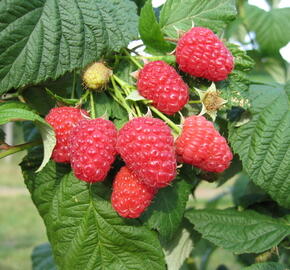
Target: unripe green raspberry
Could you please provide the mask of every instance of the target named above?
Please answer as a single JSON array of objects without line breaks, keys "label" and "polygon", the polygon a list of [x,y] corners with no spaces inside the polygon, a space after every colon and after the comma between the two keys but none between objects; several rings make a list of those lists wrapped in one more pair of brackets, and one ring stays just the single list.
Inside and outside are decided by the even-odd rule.
[{"label": "unripe green raspberry", "polygon": [[112,70],[111,70],[104,65],[104,63],[100,62],[94,62],[86,68],[83,74],[83,82],[86,87],[92,90],[96,90],[101,91],[108,82],[112,74]]}]

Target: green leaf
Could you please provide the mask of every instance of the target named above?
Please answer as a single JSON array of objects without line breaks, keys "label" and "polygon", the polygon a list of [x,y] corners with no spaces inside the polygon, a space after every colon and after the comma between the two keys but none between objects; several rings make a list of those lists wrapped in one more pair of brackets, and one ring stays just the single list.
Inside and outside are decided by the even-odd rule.
[{"label": "green leaf", "polygon": [[290,223],[285,219],[281,218],[275,219],[250,210],[240,212],[233,209],[220,210],[214,209],[197,210],[191,209],[185,215],[191,223],[195,225],[194,229],[202,234],[202,237],[212,242],[216,245],[223,248],[228,249],[236,253],[259,253],[278,245],[283,238],[290,234]]},{"label": "green leaf", "polygon": [[52,254],[51,247],[49,243],[47,243],[39,245],[33,249],[32,256],[31,255],[32,263],[32,269],[35,270],[57,270]]},{"label": "green leaf", "polygon": [[111,107],[112,99],[108,97],[106,93],[102,92],[100,93],[96,93],[94,99],[95,102],[94,103],[95,105],[96,117],[100,117],[106,115],[109,117],[111,114]]},{"label": "green leaf", "polygon": [[35,173],[31,170],[33,155],[25,159],[21,165],[23,170],[25,181],[30,191],[32,199],[45,223],[49,240],[51,244],[55,261],[59,269],[65,270],[78,269],[86,270],[91,269],[150,269],[154,270],[159,269],[166,269],[161,247],[156,234],[144,227],[140,226],[139,222],[132,220],[127,220],[119,217],[113,209],[107,199],[109,195],[108,189],[101,183],[90,185],[83,181],[76,179],[70,170],[69,166],[50,161],[44,169],[39,173]]},{"label": "green leaf", "polygon": [[128,121],[128,114],[126,110],[122,107],[114,100],[113,99],[111,106],[112,113],[111,118],[112,118],[114,123],[118,130],[119,129]]},{"label": "green leaf", "polygon": [[286,83],[284,88],[288,97],[290,103],[290,81],[286,82]]},{"label": "green leaf", "polygon": [[290,127],[290,121],[289,102],[285,91],[278,86],[273,86],[253,85],[250,89],[250,98],[252,106],[250,110],[252,117],[251,121],[240,127],[235,128],[234,123],[229,126],[229,140],[233,148],[234,152],[238,153],[243,163],[244,168],[255,184],[264,190],[275,200],[281,205],[286,207],[290,207],[290,199],[289,195],[290,185]]},{"label": "green leaf", "polygon": [[44,150],[44,155],[43,160],[41,166],[36,171],[41,171],[50,159],[53,150],[56,142],[54,131],[50,125],[42,118],[34,112],[25,104],[18,102],[7,102],[0,104],[0,125],[4,124],[11,121],[24,121],[26,120],[33,121],[39,130],[41,134],[43,142]]},{"label": "green leaf", "polygon": [[178,38],[178,34],[176,29],[186,31],[190,29],[194,22],[194,26],[199,26],[206,27],[211,29],[215,32],[221,33],[227,24],[234,19],[236,15],[236,11],[235,0],[221,0],[217,1],[213,0],[167,0],[162,9],[160,15],[160,24],[162,32],[169,36]]},{"label": "green leaf", "polygon": [[40,87],[27,87],[24,92],[23,90],[22,96],[27,104],[33,109],[35,110],[42,115],[46,115],[52,107],[54,107],[56,103],[54,99],[51,98],[45,90],[44,88]]},{"label": "green leaf", "polygon": [[130,1],[134,1],[138,8],[138,14],[139,14],[141,9],[146,2],[146,0],[132,0]]},{"label": "green leaf", "polygon": [[152,5],[151,0],[149,0],[142,9],[141,12],[139,22],[139,30],[141,38],[146,46],[146,51],[153,54],[158,54],[162,53],[164,54],[170,52],[174,50],[174,45],[169,43],[165,40],[159,24],[155,15]]},{"label": "green leaf", "polygon": [[114,69],[114,74],[115,74],[121,79],[129,84],[134,85],[136,84],[136,78],[135,80],[131,74],[131,73],[135,72],[137,69],[136,65],[130,61],[129,63],[127,60],[122,59]]},{"label": "green leaf", "polygon": [[248,107],[248,89],[251,82],[247,74],[254,66],[254,61],[247,55],[245,51],[240,49],[237,45],[229,43],[226,44],[234,57],[235,66],[233,71],[229,75],[227,80],[218,84],[222,87],[221,96],[228,101],[225,108],[232,108],[230,107],[235,106]]},{"label": "green leaf", "polygon": [[45,90],[50,97],[64,104],[73,105],[74,105],[79,102],[79,99],[70,99],[64,98],[54,93],[50,90],[47,88],[45,88]]},{"label": "green leaf", "polygon": [[19,0],[0,1],[0,38],[1,42],[0,51],[0,93],[4,93],[13,87],[16,88],[25,86],[29,84],[36,84],[50,78],[55,79],[67,72],[78,68],[82,68],[104,55],[121,49],[137,36],[137,22],[136,5],[128,0],[82,0],[78,1],[70,0],[48,0],[44,1],[36,0],[25,1]]},{"label": "green leaf", "polygon": [[245,7],[245,22],[250,31],[254,31],[256,34],[256,39],[259,44],[261,51],[264,53],[272,56],[274,54],[279,54],[279,49],[287,44],[290,40],[290,24],[289,20],[290,14],[290,8],[285,8],[273,9],[267,12],[255,6],[245,4],[244,9]]},{"label": "green leaf", "polygon": [[171,241],[166,245],[164,247],[165,258],[167,266],[167,270],[178,270],[183,264],[186,258],[188,258],[193,248],[194,243],[193,242],[193,238],[191,234],[191,231],[184,226],[182,226],[175,235],[174,239]]},{"label": "green leaf", "polygon": [[243,268],[242,270],[286,270],[286,269],[282,264],[274,262],[263,262],[265,263],[260,263],[252,265],[248,267]]},{"label": "green leaf", "polygon": [[246,51],[242,50],[238,45],[231,43],[226,43],[227,48],[229,49],[234,57],[234,61],[235,69],[237,70],[246,72],[251,70],[254,66],[255,63],[251,57],[247,55]]},{"label": "green leaf", "polygon": [[266,1],[271,7],[272,8],[278,8],[281,1],[282,0],[266,0]]},{"label": "green leaf", "polygon": [[114,100],[113,99],[111,108],[112,112],[112,116],[117,119],[121,120],[124,119],[128,120],[128,114],[126,110]]},{"label": "green leaf", "polygon": [[188,198],[189,195],[192,188],[192,185],[185,180],[175,179],[173,185],[159,190],[159,191],[155,198],[153,203],[142,216],[142,219],[150,228],[155,229],[159,232],[161,240],[164,242],[171,240],[175,235],[175,233],[179,226],[182,220]]},{"label": "green leaf", "polygon": [[280,59],[268,57],[267,59],[264,58],[262,59],[264,67],[266,72],[268,72],[275,81],[276,82],[281,84],[285,84],[287,75],[286,73],[286,69],[283,64],[284,64]]},{"label": "green leaf", "polygon": [[138,90],[135,90],[131,92],[130,93],[126,98],[126,100],[137,101],[146,100],[146,98],[141,95]]},{"label": "green leaf", "polygon": [[232,190],[232,194],[233,202],[237,205],[241,206],[244,208],[249,208],[249,206],[268,200],[269,202],[269,196],[252,182],[250,180],[248,176],[243,172],[242,172],[238,175],[235,183]]}]

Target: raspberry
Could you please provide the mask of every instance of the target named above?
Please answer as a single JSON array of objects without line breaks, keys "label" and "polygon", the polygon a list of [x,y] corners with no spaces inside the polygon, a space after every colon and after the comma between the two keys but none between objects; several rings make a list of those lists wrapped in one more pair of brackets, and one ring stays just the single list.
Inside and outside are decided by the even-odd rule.
[{"label": "raspberry", "polygon": [[155,61],[149,63],[145,65],[143,69],[139,72],[137,86],[139,91],[141,95],[148,99],[153,101],[152,105],[162,112],[171,115],[177,112],[182,109],[184,105],[188,102],[189,96],[189,92],[187,84],[183,80],[173,67],[162,61]]},{"label": "raspberry", "polygon": [[223,43],[210,29],[199,27],[194,27],[183,35],[178,42],[176,49],[176,60],[181,70],[190,74],[193,76],[205,78],[212,81],[220,81],[226,79],[228,75],[233,69],[234,63],[233,56]]},{"label": "raspberry", "polygon": [[150,204],[155,194],[155,189],[146,185],[140,180],[125,166],[120,169],[120,170],[116,176],[113,186],[113,190],[111,198],[113,208],[117,211],[117,213],[123,217],[128,218],[136,218],[140,216],[146,209]]},{"label": "raspberry", "polygon": [[117,131],[112,122],[101,118],[96,118],[98,119],[83,120],[79,122],[77,126],[73,130],[70,139],[70,145],[71,165],[75,175],[78,179],[88,182],[98,182],[104,180],[111,166],[115,159],[116,153],[115,147],[117,138]]},{"label": "raspberry", "polygon": [[140,179],[146,184],[155,188],[160,188],[166,186],[175,178],[176,172],[176,160],[174,150],[174,140],[169,127],[164,122],[159,119],[148,117],[140,117],[132,120],[125,124],[119,132],[116,149],[119,153],[127,165],[136,175]]},{"label": "raspberry", "polygon": [[84,85],[90,89],[95,90],[102,90],[103,88],[108,82],[112,74],[112,70],[111,70],[105,66],[102,62],[95,62],[87,67],[83,74],[83,79]]},{"label": "raspberry", "polygon": [[225,138],[221,136],[217,130],[214,127],[213,123],[207,120],[202,116],[191,116],[186,119],[184,123],[182,132],[176,141],[176,151],[179,161],[191,164],[206,171],[215,172],[221,172],[228,168],[233,157],[232,153],[227,143]]},{"label": "raspberry", "polygon": [[72,129],[80,120],[84,119],[84,115],[88,116],[88,113],[86,111],[71,107],[60,107],[56,108],[52,108],[45,118],[45,120],[53,127],[56,137],[56,145],[53,151],[52,155],[52,159],[57,162],[70,162],[69,147],[69,137]]}]

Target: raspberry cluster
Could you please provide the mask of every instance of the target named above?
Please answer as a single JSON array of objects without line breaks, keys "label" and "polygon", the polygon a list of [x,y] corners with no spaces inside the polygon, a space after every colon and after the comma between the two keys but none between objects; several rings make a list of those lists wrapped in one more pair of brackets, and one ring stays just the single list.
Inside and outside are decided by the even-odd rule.
[{"label": "raspberry cluster", "polygon": [[[148,117],[141,117],[133,119],[126,124],[117,135],[117,130],[112,122],[101,118],[93,119],[85,118],[88,114],[84,111],[75,108],[67,107],[53,108],[45,118],[55,130],[57,143],[55,148],[52,157],[56,162],[70,162],[74,173],[76,177],[83,181],[90,182],[99,182],[105,179],[118,152],[128,166],[122,168],[117,175],[113,186],[112,201],[112,205],[121,216],[129,218],[135,218],[140,216],[142,212],[146,209],[152,200],[158,188],[164,187],[170,184],[174,179],[176,175],[176,160],[174,146],[174,139],[169,128],[164,122],[159,119]],[[60,159],[55,157],[62,157],[66,155],[66,159]]]},{"label": "raspberry cluster", "polygon": [[[126,123],[118,132],[113,122],[101,118],[90,119],[85,111],[76,108],[66,107],[52,109],[46,117],[46,121],[54,128],[57,142],[51,158],[57,162],[69,162],[76,177],[89,183],[104,181],[118,153],[125,163],[115,177],[111,199],[113,208],[122,216],[126,218],[138,218],[150,204],[158,190],[169,185],[176,178],[177,161],[190,164],[205,171],[219,173],[228,168],[233,157],[232,153],[226,141],[215,128],[213,124],[202,116],[190,116],[185,119],[181,132],[175,141],[170,129],[162,120],[151,117],[137,117]],[[225,46],[211,30],[199,27],[194,27],[180,38],[176,50],[176,59],[180,69],[194,76],[206,78],[213,81],[225,80],[233,68],[233,57]],[[189,88],[174,68],[162,61],[154,61],[145,65],[143,69],[139,72],[137,86],[140,94],[152,101],[152,105],[158,109],[161,118],[167,118],[162,113],[171,115],[181,110],[189,99]],[[84,79],[89,86],[93,75],[93,83],[98,84],[98,75],[108,71],[107,79],[113,74],[102,66],[96,74],[95,70],[87,69],[84,75]],[[100,68],[96,63],[93,68]],[[180,129],[174,125],[175,131]],[[165,120],[170,124],[171,120]]]},{"label": "raspberry cluster", "polygon": [[70,162],[75,176],[81,180],[88,182],[96,182],[103,181],[106,177],[111,165],[114,161],[117,153],[115,148],[117,137],[117,130],[112,122],[101,118],[95,119],[89,119],[86,111],[70,107],[60,107],[51,109],[45,119],[54,129],[56,136],[56,145],[53,151],[52,159],[57,162]]},{"label": "raspberry cluster", "polygon": [[[179,69],[193,76],[205,78],[212,81],[220,81],[226,79],[233,69],[234,65],[234,59],[231,53],[223,43],[210,29],[199,27],[194,27],[186,33],[180,38],[176,47],[176,61],[179,65]],[[154,61],[145,65],[138,74],[137,88],[141,95],[152,101],[152,105],[165,114],[171,115],[181,110],[188,101],[189,97],[189,93],[187,85],[173,67],[162,61]]]}]

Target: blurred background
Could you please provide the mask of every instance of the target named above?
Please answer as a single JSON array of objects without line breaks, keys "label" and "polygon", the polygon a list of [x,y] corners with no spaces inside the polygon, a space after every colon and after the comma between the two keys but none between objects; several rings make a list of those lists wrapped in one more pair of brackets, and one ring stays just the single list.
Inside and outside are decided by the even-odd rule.
[{"label": "blurred background", "polygon": [[[20,169],[18,165],[25,155],[25,151],[0,159],[0,247],[0,270],[27,270],[31,269],[31,260],[30,258],[33,248],[37,245],[47,241],[44,224],[32,202],[28,191],[25,186]],[[14,145],[24,143],[21,124],[10,123],[1,128],[6,132],[6,142],[10,145]]]},{"label": "blurred background", "polygon": [[[0,160],[0,270],[31,270],[31,254],[34,247],[47,241],[44,225],[33,204],[24,183],[19,166],[18,166],[26,152],[21,152]],[[270,47],[271,43],[266,41],[267,37],[261,37],[260,28],[251,21],[252,14],[246,14],[240,12],[239,17],[230,25],[225,33],[225,37],[247,50],[249,55],[256,61],[256,66],[251,75],[251,80],[264,82],[285,84],[289,79],[290,43],[285,43],[281,23],[268,30],[267,36],[273,37],[272,44],[279,44],[275,47]],[[234,202],[237,198],[235,191],[246,187],[247,181],[240,181],[247,177],[242,174],[231,180],[221,187],[217,187],[218,183],[209,183],[205,182],[198,187],[195,199],[191,199],[191,206],[201,208],[205,206],[216,205],[221,209],[234,206]],[[209,258],[208,264],[203,266],[203,270],[224,269],[239,270],[242,265],[239,257],[234,256],[231,252],[201,242],[193,253],[191,258],[201,263]],[[246,3],[259,7],[258,13],[265,17],[263,25],[274,24],[266,21],[271,19],[270,12],[278,8],[290,7],[290,0],[257,0],[237,1],[242,11],[250,11],[242,6]],[[13,145],[24,143],[21,124],[10,123],[0,127],[6,133],[6,143]],[[154,7],[158,8],[166,0],[153,0]],[[221,264],[223,260],[228,268],[222,268]],[[277,30],[277,35],[271,32]]]}]

